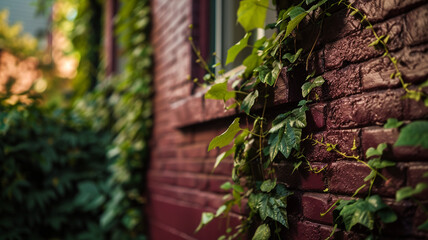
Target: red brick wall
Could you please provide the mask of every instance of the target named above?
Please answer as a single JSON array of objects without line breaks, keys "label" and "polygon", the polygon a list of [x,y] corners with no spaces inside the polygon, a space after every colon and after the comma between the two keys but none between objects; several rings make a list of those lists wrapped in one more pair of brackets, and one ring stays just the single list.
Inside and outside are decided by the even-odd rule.
[{"label": "red brick wall", "polygon": [[[195,85],[186,78],[192,73],[192,53],[187,38],[189,33],[188,26],[192,20],[192,0],[152,0],[153,19],[152,42],[154,49],[154,123],[151,160],[148,181],[150,199],[148,211],[152,239],[216,239],[224,230],[225,222],[214,222],[195,236],[194,231],[200,220],[202,211],[215,211],[221,204],[224,193],[219,188],[220,184],[229,179],[232,162],[225,162],[212,174],[212,168],[218,151],[206,152],[210,139],[225,131],[236,111],[223,112],[223,103],[212,100],[205,100],[199,91],[193,91]],[[359,22],[347,14],[346,10],[340,10],[327,19],[317,47],[310,65],[325,77],[326,82],[318,92],[322,101],[311,105],[309,117],[309,128],[318,138],[324,137],[329,143],[337,143],[339,148],[348,153],[355,138],[361,158],[366,150],[382,142],[393,144],[398,136],[397,131],[381,128],[387,119],[393,117],[403,120],[426,119],[428,115],[428,108],[411,100],[402,100],[403,91],[398,82],[389,78],[393,67],[387,59],[380,57],[381,53],[367,46],[374,39],[369,31],[361,30]],[[295,191],[289,205],[290,231],[283,235],[293,239],[323,239],[330,234],[332,223],[331,213],[321,218],[319,213],[328,208],[338,197],[349,196],[363,181],[369,170],[360,164],[340,158],[336,155],[318,147],[307,146],[306,155],[314,166],[327,166],[326,170],[318,174],[309,173],[302,169],[299,174],[291,174],[291,168],[284,163],[279,166],[278,179]],[[424,0],[394,1],[359,1],[355,4],[366,13],[378,32],[391,34],[390,50],[402,61],[400,68],[407,81],[417,83],[427,79],[428,75],[428,5]],[[415,185],[424,171],[428,171],[428,152],[419,149],[395,148],[390,151],[390,159],[398,160],[397,169],[381,172],[392,180],[374,187],[374,192],[383,196],[399,215],[399,221],[390,226],[385,234],[403,239],[426,238],[428,234],[417,231],[416,227],[423,219],[421,212],[411,201],[394,203],[395,191],[405,185]],[[268,112],[273,117],[278,113],[287,111],[300,97],[299,76],[289,77],[284,69],[276,87],[273,102]],[[359,239],[358,234],[341,233],[336,236],[348,239]],[[232,224],[237,222],[239,210],[232,214]],[[312,44],[311,40],[302,44],[306,47]],[[302,35],[317,31],[309,30]]]}]

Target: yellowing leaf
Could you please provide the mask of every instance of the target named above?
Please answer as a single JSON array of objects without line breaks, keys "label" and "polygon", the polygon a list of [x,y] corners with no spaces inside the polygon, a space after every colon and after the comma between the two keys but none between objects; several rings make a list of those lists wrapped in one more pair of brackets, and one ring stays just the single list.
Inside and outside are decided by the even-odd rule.
[{"label": "yellowing leaf", "polygon": [[237,21],[242,25],[246,32],[248,32],[256,28],[263,28],[265,24],[266,13],[269,4],[269,0],[242,0],[238,9],[237,16]]},{"label": "yellowing leaf", "polygon": [[216,85],[212,85],[205,95],[205,99],[209,99],[222,100],[226,101],[230,99],[235,97],[235,92],[233,91],[228,91],[227,88],[227,81],[224,82],[215,84]]}]

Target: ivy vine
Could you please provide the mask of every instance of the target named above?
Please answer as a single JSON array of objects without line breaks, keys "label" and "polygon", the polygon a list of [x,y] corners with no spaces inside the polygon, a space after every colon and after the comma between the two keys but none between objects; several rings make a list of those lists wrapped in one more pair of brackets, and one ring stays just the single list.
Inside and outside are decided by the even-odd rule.
[{"label": "ivy vine", "polygon": [[[287,198],[293,194],[285,185],[277,181],[275,164],[283,160],[292,163],[298,169],[305,158],[301,144],[304,140],[323,147],[326,151],[334,152],[342,157],[362,164],[372,170],[363,180],[369,183],[369,190],[366,198],[354,198],[367,184],[357,187],[351,199],[338,199],[326,212],[333,210],[334,220],[334,228],[330,237],[335,233],[336,226],[349,231],[357,225],[367,228],[371,233],[368,237],[374,237],[381,233],[382,225],[396,221],[397,215],[383,201],[380,196],[370,194],[377,176],[386,181],[388,179],[380,173],[381,169],[395,166],[395,162],[389,161],[382,158],[387,143],[381,143],[375,148],[369,148],[366,153],[366,162],[357,155],[347,155],[336,146],[321,139],[315,139],[311,134],[303,137],[303,130],[307,125],[306,114],[312,101],[308,97],[311,91],[325,82],[322,76],[315,76],[315,72],[307,74],[306,82],[302,86],[302,98],[308,98],[300,101],[294,109],[276,116],[270,124],[265,116],[269,98],[272,94],[280,73],[285,66],[289,73],[299,65],[306,64],[306,70],[311,55],[319,36],[317,36],[311,49],[297,49],[295,33],[300,23],[309,16],[314,23],[322,26],[323,19],[331,15],[328,11],[335,6],[347,7],[351,15],[359,18],[363,26],[372,31],[375,41],[368,45],[380,50],[393,63],[395,72],[390,76],[399,80],[405,92],[404,97],[423,102],[428,106],[427,94],[423,90],[428,81],[414,88],[405,82],[398,67],[399,60],[392,56],[387,45],[390,36],[378,35],[365,14],[351,4],[344,1],[304,0],[298,4],[279,11],[277,21],[265,27],[278,30],[272,37],[259,39],[252,45],[248,44],[252,31],[257,28],[263,28],[269,0],[242,0],[237,13],[238,21],[246,32],[245,36],[228,50],[226,64],[233,62],[238,54],[245,48],[252,47],[252,53],[241,62],[246,67],[240,79],[229,82],[229,77],[217,76],[203,59],[190,38],[192,46],[199,58],[198,62],[208,71],[204,79],[210,87],[204,98],[223,101],[226,109],[238,107],[247,118],[252,120],[252,126],[242,127],[239,117],[235,118],[226,131],[212,140],[207,151],[232,145],[217,157],[214,169],[228,156],[233,156],[234,162],[232,173],[233,183],[227,182],[220,187],[233,193],[225,196],[226,202],[214,213],[206,212],[202,214],[202,219],[197,231],[217,217],[227,216],[234,205],[241,205],[242,199],[248,198],[249,215],[234,229],[229,228],[220,239],[232,239],[248,233],[254,239],[268,239],[274,236],[280,239],[281,226],[288,228],[287,211]],[[402,128],[395,146],[420,146],[428,149],[427,125],[428,121],[421,120],[412,122]],[[419,193],[427,187],[424,182],[414,188],[406,187],[397,191],[397,201],[407,198]],[[386,123],[386,127],[397,127],[404,123],[391,119]],[[308,170],[318,173],[325,169],[314,169],[307,160]],[[427,231],[427,221],[419,228]],[[351,150],[355,151],[357,148],[354,140]],[[221,68],[221,64],[214,64],[214,68]],[[417,133],[416,128],[424,130]],[[313,12],[318,13],[315,19]],[[217,71],[222,74],[224,70]]]}]

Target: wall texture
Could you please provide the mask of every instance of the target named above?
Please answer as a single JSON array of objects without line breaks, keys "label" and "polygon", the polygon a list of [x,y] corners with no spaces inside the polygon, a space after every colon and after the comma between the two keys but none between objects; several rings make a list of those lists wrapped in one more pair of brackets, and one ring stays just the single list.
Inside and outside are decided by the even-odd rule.
[{"label": "wall texture", "polygon": [[[187,77],[192,74],[192,51],[187,39],[189,35],[188,25],[192,22],[192,0],[152,0],[153,23],[152,42],[154,49],[154,125],[150,168],[148,178],[150,197],[148,212],[150,222],[151,239],[215,239],[224,232],[226,221],[215,221],[195,235],[194,231],[203,211],[214,211],[221,205],[224,192],[218,187],[229,179],[232,161],[225,161],[212,173],[212,169],[218,151],[206,152],[211,139],[224,131],[237,113],[233,110],[225,112],[222,103],[212,100],[205,100],[203,96],[204,89],[197,89]],[[428,239],[428,234],[416,229],[426,218],[419,207],[410,201],[394,202],[395,191],[401,187],[423,181],[422,173],[428,171],[428,151],[415,148],[391,148],[399,133],[395,130],[381,128],[387,119],[393,117],[404,120],[427,119],[428,109],[423,104],[400,98],[404,93],[396,79],[388,78],[393,71],[393,65],[377,51],[367,45],[374,40],[370,32],[361,29],[359,23],[344,9],[338,9],[331,17],[327,18],[319,40],[309,67],[322,74],[327,82],[317,92],[321,101],[310,105],[309,128],[316,138],[323,138],[349,153],[355,138],[361,158],[368,148],[386,141],[389,145],[388,157],[398,162],[396,168],[381,172],[391,180],[375,185],[374,192],[381,195],[399,215],[399,221],[388,226],[385,233],[389,238],[410,239]],[[340,158],[338,155],[317,147],[307,146],[306,154],[312,165],[327,168],[319,174],[309,173],[302,168],[299,173],[291,174],[291,166],[279,164],[278,178],[295,192],[289,203],[290,231],[283,232],[284,238],[297,239],[324,239],[330,234],[332,227],[332,214],[321,217],[319,213],[325,211],[338,197],[349,196],[361,185],[369,170],[361,164]],[[360,1],[354,3],[366,13],[379,33],[392,35],[389,46],[395,56],[401,59],[400,68],[406,81],[418,83],[428,78],[428,4],[422,0],[397,1],[392,0]],[[296,75],[289,76],[284,68],[275,90],[275,95],[268,113],[272,118],[293,106],[300,98],[300,86],[305,77]],[[305,47],[313,45],[314,28],[302,32]],[[361,239],[358,233],[338,232],[335,239]],[[231,225],[236,224],[241,212],[236,208],[230,219]],[[428,201],[428,194],[426,190],[419,198]]]}]

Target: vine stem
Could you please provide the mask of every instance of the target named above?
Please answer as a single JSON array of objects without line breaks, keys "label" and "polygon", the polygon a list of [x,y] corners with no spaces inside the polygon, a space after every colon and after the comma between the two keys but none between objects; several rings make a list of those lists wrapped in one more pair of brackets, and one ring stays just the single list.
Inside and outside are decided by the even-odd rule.
[{"label": "vine stem", "polygon": [[384,51],[384,55],[382,56],[386,56],[392,63],[394,67],[395,71],[394,76],[398,78],[402,87],[405,91],[407,93],[419,93],[424,96],[428,96],[422,91],[418,91],[412,90],[407,87],[411,85],[409,83],[405,83],[403,77],[402,79],[402,74],[398,67],[398,63],[397,59],[393,57],[390,53],[389,49],[386,42],[384,41],[382,37],[379,37],[370,21],[368,20],[366,15],[364,14],[358,9],[352,6],[352,4],[348,4],[341,1],[340,0],[339,4],[344,4],[347,8],[352,10],[356,13],[360,15],[362,19],[360,23],[364,22],[369,26],[365,28],[369,28],[378,42],[382,45]]},{"label": "vine stem", "polygon": [[[353,159],[357,161],[358,162],[363,164],[376,173],[376,175],[379,175],[383,180],[387,181],[388,179],[384,176],[376,169],[372,167],[366,162],[360,159],[359,156],[351,155],[353,156],[348,155],[343,152],[340,151],[334,147],[332,147],[332,150],[338,154],[348,159]],[[321,145],[325,147],[330,147],[325,143],[321,142],[316,139],[310,138],[306,137],[308,138],[302,139],[304,140],[309,139],[313,141],[315,143],[319,145]],[[331,143],[330,145],[332,145]]]}]

